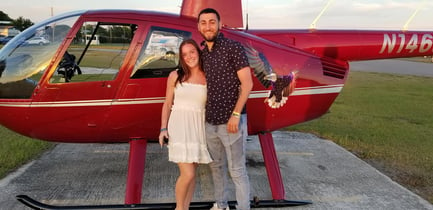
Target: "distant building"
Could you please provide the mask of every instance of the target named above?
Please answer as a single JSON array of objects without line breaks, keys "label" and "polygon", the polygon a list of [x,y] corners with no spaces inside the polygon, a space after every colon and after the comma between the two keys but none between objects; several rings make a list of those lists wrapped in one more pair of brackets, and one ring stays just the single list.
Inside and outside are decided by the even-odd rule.
[{"label": "distant building", "polygon": [[14,28],[12,24],[12,21],[0,21],[0,35],[7,36],[15,36],[20,33],[20,31]]},{"label": "distant building", "polygon": [[[93,45],[98,45],[100,44],[99,35],[94,35],[93,39],[92,39],[90,44]],[[92,36],[93,35],[85,35],[85,42],[87,45],[90,40]]]}]

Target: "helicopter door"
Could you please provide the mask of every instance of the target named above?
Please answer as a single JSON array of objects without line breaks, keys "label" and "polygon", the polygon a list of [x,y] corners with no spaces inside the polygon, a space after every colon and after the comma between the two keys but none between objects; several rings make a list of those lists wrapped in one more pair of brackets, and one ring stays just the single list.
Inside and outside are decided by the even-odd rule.
[{"label": "helicopter door", "polygon": [[[97,140],[107,114],[111,106],[121,81],[118,79],[118,75],[124,67],[124,61],[127,57],[130,47],[137,25],[129,23],[119,23],[114,19],[109,22],[87,21],[83,22],[80,26],[75,26],[75,34],[69,45],[64,52],[61,60],[49,78],[45,88],[41,88],[40,93],[42,97],[50,107],[55,109],[46,110],[44,117],[45,123],[52,123],[51,129],[59,129],[72,128],[81,132],[78,136],[82,137],[88,134],[87,138]],[[65,138],[69,138],[74,139],[75,132],[65,130]]]},{"label": "helicopter door", "polygon": [[107,122],[107,127],[112,129],[108,133],[112,136],[118,136],[120,139],[125,133],[133,137],[141,137],[148,138],[156,135],[155,132],[158,131],[161,108],[164,101],[167,77],[170,73],[178,68],[179,58],[179,49],[181,42],[192,37],[191,31],[196,29],[187,28],[176,25],[161,25],[159,26],[153,26],[145,27],[139,39],[144,41],[141,49],[137,49],[135,63],[129,75],[124,75],[129,77],[125,82],[119,95],[119,99],[112,108],[111,116],[113,120]]}]

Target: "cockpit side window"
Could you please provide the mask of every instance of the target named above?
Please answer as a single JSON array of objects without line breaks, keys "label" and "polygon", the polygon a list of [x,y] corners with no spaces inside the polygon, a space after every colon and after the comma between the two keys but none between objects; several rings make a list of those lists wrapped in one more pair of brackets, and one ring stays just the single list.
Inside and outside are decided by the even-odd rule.
[{"label": "cockpit side window", "polygon": [[73,41],[65,53],[55,72],[50,79],[51,83],[85,82],[96,81],[105,81],[114,80],[119,72],[120,68],[132,41],[134,33],[138,26],[134,24],[95,22],[84,22],[80,29],[74,37]]},{"label": "cockpit side window", "polygon": [[31,98],[33,92],[47,68],[55,53],[78,18],[81,13],[67,14],[63,16],[55,17],[46,21],[41,22],[27,29],[16,36],[5,45],[0,52],[0,98],[9,98],[24,99]]},{"label": "cockpit side window", "polygon": [[151,27],[149,32],[145,43],[141,51],[133,70],[131,74],[131,78],[135,79],[142,78],[148,78],[167,77],[170,72],[177,68],[179,60],[179,47],[182,41],[187,39],[191,37],[191,33],[184,31],[167,28],[159,27]]}]

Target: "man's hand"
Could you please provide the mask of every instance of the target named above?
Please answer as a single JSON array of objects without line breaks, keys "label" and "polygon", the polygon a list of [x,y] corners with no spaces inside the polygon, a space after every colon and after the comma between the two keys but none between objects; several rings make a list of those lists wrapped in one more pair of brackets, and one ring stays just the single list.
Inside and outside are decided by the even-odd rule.
[{"label": "man's hand", "polygon": [[238,130],[239,126],[240,119],[239,117],[231,116],[227,124],[227,132],[230,133],[237,133],[239,129]]}]

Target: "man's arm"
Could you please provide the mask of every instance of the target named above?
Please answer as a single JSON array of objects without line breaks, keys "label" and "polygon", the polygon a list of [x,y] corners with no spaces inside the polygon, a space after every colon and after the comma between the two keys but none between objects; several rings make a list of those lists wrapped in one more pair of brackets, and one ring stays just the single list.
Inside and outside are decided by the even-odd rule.
[{"label": "man's arm", "polygon": [[[237,74],[239,79],[241,83],[240,90],[240,94],[238,98],[237,102],[234,108],[233,112],[241,113],[241,112],[247,101],[250,93],[252,89],[253,85],[251,74],[250,67],[247,66],[237,71]],[[227,125],[227,129],[229,133],[234,133],[238,132],[239,119],[240,118],[235,116],[231,116],[229,120]]]}]

